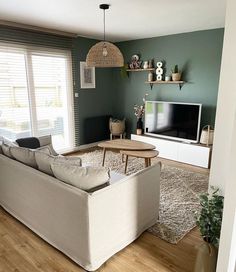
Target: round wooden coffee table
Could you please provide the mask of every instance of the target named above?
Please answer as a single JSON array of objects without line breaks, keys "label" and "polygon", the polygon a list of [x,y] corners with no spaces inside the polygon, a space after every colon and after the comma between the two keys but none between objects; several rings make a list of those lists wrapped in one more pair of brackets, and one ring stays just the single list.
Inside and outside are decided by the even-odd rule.
[{"label": "round wooden coffee table", "polygon": [[122,139],[117,139],[115,140],[111,140],[99,143],[98,146],[102,148],[103,148],[103,157],[102,166],[104,166],[105,160],[106,151],[109,150],[131,150],[135,151],[134,150],[138,151],[151,150],[155,149],[155,146],[150,144],[139,141],[134,140]]},{"label": "round wooden coffee table", "polygon": [[145,160],[145,167],[147,167],[151,166],[151,158],[157,157],[159,153],[157,150],[145,150],[141,151],[131,150],[121,150],[120,152],[121,154],[126,156],[125,163],[125,171],[124,171],[126,174],[128,162],[128,158],[129,156],[139,158],[144,158]]}]

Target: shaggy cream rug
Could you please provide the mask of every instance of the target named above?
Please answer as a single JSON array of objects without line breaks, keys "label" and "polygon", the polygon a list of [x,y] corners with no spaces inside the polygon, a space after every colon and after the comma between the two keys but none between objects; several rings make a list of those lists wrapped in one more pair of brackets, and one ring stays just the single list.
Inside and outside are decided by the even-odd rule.
[{"label": "shaggy cream rug", "polygon": [[[160,210],[159,219],[155,225],[148,229],[149,232],[158,237],[171,243],[176,244],[193,228],[197,225],[195,223],[194,212],[200,210],[199,195],[207,191],[208,185],[208,175],[201,174],[184,170],[179,168],[163,165],[161,173],[160,186]],[[115,152],[107,151],[106,156],[105,166],[110,168],[115,171],[124,174],[124,163],[121,162],[121,155]],[[90,164],[96,166],[100,166],[102,161],[102,150],[97,150],[80,155],[82,159],[83,163]],[[144,168],[144,159],[133,158],[129,157],[127,176]],[[157,162],[158,158],[152,160],[152,164]]]}]

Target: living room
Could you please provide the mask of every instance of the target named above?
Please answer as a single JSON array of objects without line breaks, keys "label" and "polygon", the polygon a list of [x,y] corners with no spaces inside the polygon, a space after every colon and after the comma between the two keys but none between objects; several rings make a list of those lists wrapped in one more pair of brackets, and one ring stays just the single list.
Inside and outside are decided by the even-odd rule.
[{"label": "living room", "polygon": [[[143,191],[143,195],[149,195],[157,189],[152,181],[152,175],[159,175],[160,188],[159,215],[157,228],[144,227],[149,230],[136,239],[141,233],[141,226],[136,235],[128,237],[126,242],[109,253],[104,252],[103,263],[95,261],[90,266],[67,250],[71,245],[60,248],[54,240],[38,230],[4,205],[4,196],[0,205],[11,214],[1,209],[0,221],[2,242],[0,268],[4,271],[84,271],[81,267],[91,271],[96,267],[101,271],[202,271],[196,266],[198,250],[203,240],[196,225],[196,220],[193,214],[196,210],[200,213],[200,203],[195,202],[202,193],[207,193],[208,183],[219,189],[219,194],[224,196],[224,210],[219,249],[217,269],[207,271],[235,271],[235,211],[234,182],[235,178],[234,159],[235,144],[233,140],[235,133],[235,84],[233,80],[235,73],[234,62],[235,28],[234,1],[228,0],[226,13],[226,1],[216,2],[209,0],[203,7],[201,3],[187,3],[183,1],[177,5],[158,3],[131,2],[124,9],[125,1],[119,4],[111,0],[109,9],[102,12],[99,8],[99,3],[94,1],[88,5],[84,1],[72,2],[63,2],[56,11],[53,5],[46,8],[46,3],[33,4],[28,1],[20,4],[14,1],[15,6],[1,2],[0,53],[2,64],[0,98],[0,135],[13,141],[20,138],[39,137],[40,147],[42,143],[41,137],[51,134],[53,146],[57,153],[75,157],[83,163],[101,167],[103,152],[98,146],[110,139],[109,117],[120,120],[125,119],[125,138],[143,141],[144,137],[154,139],[146,144],[154,144],[159,155],[145,160],[146,153],[141,151],[139,158],[126,155],[127,173],[124,177],[125,162],[121,162],[119,152],[106,151],[105,167],[109,167],[117,176],[122,175],[128,185],[128,180],[138,175],[137,186],[143,190],[142,177],[150,184],[149,191]],[[164,138],[158,138],[148,135],[137,135],[137,118],[134,113],[134,104],[141,105],[149,101],[201,105],[201,114],[197,121],[198,131],[193,141]],[[85,74],[81,73],[89,51],[93,46],[103,39],[103,34],[117,46],[124,57],[125,66],[110,68],[90,68],[92,79],[91,85],[83,81]],[[192,158],[198,158],[198,151],[192,150],[187,161],[175,159],[164,155],[162,147],[155,144],[156,138],[163,142],[181,144],[185,150],[194,146],[208,151],[206,167],[192,163]],[[150,70],[131,71],[128,66],[132,63],[134,56],[138,56],[142,69],[145,61],[151,61],[152,77],[156,75],[157,63],[161,62],[164,73],[161,83],[149,79]],[[199,143],[203,128],[207,125],[215,131],[213,145],[208,146]],[[113,193],[104,188],[94,193],[88,193],[95,197],[102,195],[105,207]],[[146,207],[154,208],[151,197],[143,202],[143,198],[138,194],[140,210],[136,219],[144,216],[141,203]],[[181,82],[169,82],[172,72],[176,64],[181,72]],[[119,21],[121,17],[128,18],[126,30]],[[60,19],[63,12],[74,14],[69,18]],[[80,7],[81,11],[77,22],[76,14],[72,12]],[[118,213],[112,222],[125,219]],[[150,17],[151,10],[157,10],[157,18]],[[26,227],[28,227],[50,244],[44,242]],[[28,245],[36,250],[37,254],[30,253]],[[158,172],[158,161],[162,161],[162,170]],[[181,13],[188,13],[188,24]],[[95,221],[95,226],[100,230],[100,222]],[[127,208],[124,214],[135,212]],[[118,211],[122,211],[122,207],[113,206]],[[126,205],[126,194],[121,190]],[[107,231],[106,241],[112,234]],[[148,162],[146,171],[143,159]],[[148,131],[143,123],[143,133]],[[93,235],[96,230],[90,234],[93,245]],[[114,205],[119,199],[114,196]],[[47,138],[47,144],[51,145],[51,140]],[[14,95],[9,91],[14,87]],[[13,235],[14,231],[23,235]],[[55,258],[56,262],[51,262],[50,258]],[[49,255],[49,259],[45,256],[44,251]],[[129,16],[129,9],[134,11]],[[2,183],[2,190],[7,190]],[[182,207],[181,201],[186,201]],[[147,216],[153,216],[150,211]],[[32,215],[32,220],[38,219]],[[6,172],[4,166],[1,171]]]}]

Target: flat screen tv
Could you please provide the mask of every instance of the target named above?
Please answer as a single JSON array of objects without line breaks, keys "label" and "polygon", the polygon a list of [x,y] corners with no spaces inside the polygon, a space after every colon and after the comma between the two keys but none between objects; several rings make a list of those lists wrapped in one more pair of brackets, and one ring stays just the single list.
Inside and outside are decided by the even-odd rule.
[{"label": "flat screen tv", "polygon": [[172,139],[182,141],[197,143],[199,138],[199,132],[201,116],[201,104],[185,103],[170,102],[156,101],[146,101],[145,110],[145,126],[144,133],[148,135],[159,137]]}]

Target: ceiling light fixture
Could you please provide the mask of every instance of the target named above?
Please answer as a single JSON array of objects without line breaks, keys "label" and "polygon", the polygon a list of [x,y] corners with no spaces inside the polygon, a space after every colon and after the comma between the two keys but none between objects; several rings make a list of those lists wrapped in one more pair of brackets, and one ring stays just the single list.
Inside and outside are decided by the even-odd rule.
[{"label": "ceiling light fixture", "polygon": [[93,46],[91,48],[88,53],[86,58],[86,62],[87,66],[92,67],[120,67],[124,66],[124,59],[122,54],[118,47],[114,45],[114,44],[107,41],[106,42],[105,29],[105,10],[109,9],[109,5],[107,4],[102,4],[98,6],[100,7],[99,8],[103,10],[104,16],[103,20],[104,26],[104,32],[103,41],[97,43]]}]

